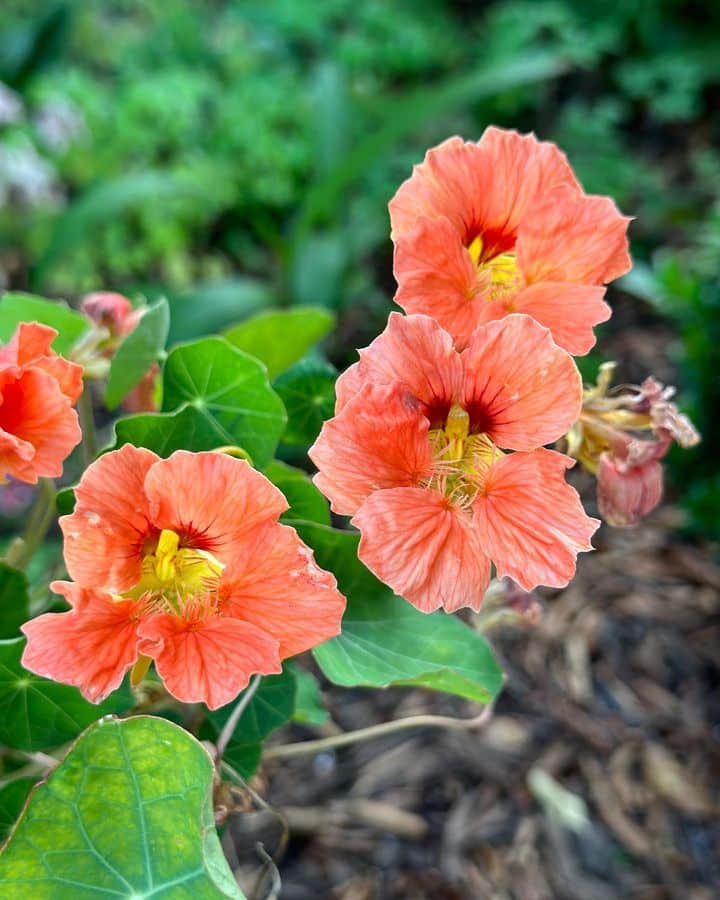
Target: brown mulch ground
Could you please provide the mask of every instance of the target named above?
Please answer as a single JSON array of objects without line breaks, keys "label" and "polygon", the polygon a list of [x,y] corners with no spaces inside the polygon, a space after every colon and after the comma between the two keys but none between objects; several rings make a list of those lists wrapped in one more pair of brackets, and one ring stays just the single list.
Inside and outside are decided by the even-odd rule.
[{"label": "brown mulch ground", "polygon": [[[496,900],[577,900],[710,900],[720,894],[720,825],[717,775],[720,771],[720,571],[709,546],[699,547],[672,537],[678,513],[668,506],[635,531],[601,530],[596,553],[582,556],[577,578],[566,591],[545,595],[543,616],[535,628],[499,628],[491,636],[510,678],[489,724],[476,733],[428,731],[397,735],[304,759],[271,763],[254,783],[269,802],[288,814],[290,842],[279,864],[283,886],[268,872],[261,878],[254,844],[260,838],[272,855],[281,831],[269,813],[233,817],[225,841],[251,899],[274,896],[287,900]],[[470,704],[420,690],[350,691],[328,687],[325,693],[336,723],[346,730],[421,711],[465,715],[478,711]],[[307,728],[284,730],[276,740],[286,741],[310,736]]]}]

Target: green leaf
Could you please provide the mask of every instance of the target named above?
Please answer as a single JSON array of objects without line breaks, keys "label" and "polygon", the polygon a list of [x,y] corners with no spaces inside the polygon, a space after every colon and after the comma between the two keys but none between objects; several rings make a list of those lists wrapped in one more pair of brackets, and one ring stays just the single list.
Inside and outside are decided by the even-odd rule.
[{"label": "green leaf", "polygon": [[265,368],[261,363],[231,345],[221,338],[206,338],[173,348],[168,356],[165,366],[163,384],[163,411],[171,411],[186,403],[192,406],[216,436],[215,446],[239,446],[248,452],[256,465],[262,467],[270,461],[286,422],[285,410],[278,396],[270,387]]},{"label": "green leaf", "polygon": [[0,788],[0,839],[4,841],[21,812],[31,788],[37,783],[37,778],[25,777],[9,782]]},{"label": "green leaf", "polygon": [[456,617],[439,612],[428,615],[418,611],[411,604],[396,596],[367,570],[357,557],[358,535],[308,523],[298,523],[297,528],[303,539],[314,549],[317,565],[336,573],[339,589],[347,596],[348,602],[342,625],[342,634],[316,648],[312,653],[324,674],[334,683],[345,686],[418,685],[453,694],[481,703],[490,703],[500,691],[504,677],[486,640]]},{"label": "green leaf", "polygon": [[183,898],[244,900],[224,857],[214,826],[212,800],[213,766],[207,751],[188,732],[164,719],[142,716],[123,720],[105,720],[85,731],[45,782],[33,790],[27,806],[0,857],[0,881],[4,900],[59,900],[64,897],[82,900],[112,896],[137,900]]},{"label": "green leaf", "polygon": [[169,328],[169,311],[167,301],[162,299],[150,306],[140,319],[133,331],[128,334],[117,349],[111,364],[105,394],[105,405],[110,409],[116,408],[147,372],[151,365],[157,361],[165,347]]},{"label": "green leaf", "polygon": [[214,449],[222,445],[215,428],[195,407],[185,404],[180,409],[172,413],[139,414],[122,418],[116,421],[114,428],[116,438],[114,448],[118,448],[124,444],[128,443],[149,449],[165,458],[180,448],[196,452]]},{"label": "green leaf", "polygon": [[293,721],[301,724],[324,725],[330,717],[329,713],[324,704],[318,681],[312,674],[293,662],[289,662],[285,664],[296,680],[296,693],[295,710],[292,717]]},{"label": "green leaf", "polygon": [[273,379],[303,357],[312,347],[332,330],[335,320],[334,316],[326,310],[318,307],[296,307],[288,310],[274,310],[257,314],[226,331],[223,336],[234,346],[261,360],[267,366],[269,377]]},{"label": "green leaf", "polygon": [[288,423],[282,439],[285,444],[307,448],[317,437],[324,421],[334,416],[336,369],[324,360],[309,358],[298,363],[279,376],[274,383],[274,387],[284,404],[288,415]]},{"label": "green leaf", "polygon": [[104,715],[129,709],[134,702],[129,692],[121,689],[101,704],[95,705],[84,700],[77,689],[42,678],[25,670],[20,662],[25,643],[23,638],[0,641],[0,742],[15,749],[30,751],[56,746],[74,738],[92,722]]},{"label": "green leaf", "polygon": [[[275,730],[291,720],[295,708],[296,680],[288,670],[280,674],[264,677],[247,707],[244,711],[235,730],[235,735],[228,745],[225,756],[230,764],[245,778],[250,777],[256,769],[261,756],[262,742]],[[237,704],[238,700],[208,714],[209,721],[219,733]]]},{"label": "green leaf", "polygon": [[287,498],[290,507],[281,517],[282,521],[292,522],[296,520],[304,520],[327,525],[331,524],[329,505],[326,499],[314,485],[306,473],[296,468],[274,459],[263,471],[271,482],[279,488]]},{"label": "green leaf", "polygon": [[0,561],[0,638],[14,638],[19,635],[19,628],[29,617],[28,606],[29,602],[28,591],[28,582],[24,573]]},{"label": "green leaf", "polygon": [[89,321],[79,313],[73,310],[63,301],[52,301],[28,293],[5,293],[0,301],[0,341],[7,343],[13,335],[19,323],[36,321],[54,328],[59,332],[53,343],[53,350],[62,355],[66,355],[73,345],[89,327]]},{"label": "green leaf", "polygon": [[66,487],[57,492],[55,503],[58,516],[71,514],[74,509],[76,501],[75,492],[75,487]]}]

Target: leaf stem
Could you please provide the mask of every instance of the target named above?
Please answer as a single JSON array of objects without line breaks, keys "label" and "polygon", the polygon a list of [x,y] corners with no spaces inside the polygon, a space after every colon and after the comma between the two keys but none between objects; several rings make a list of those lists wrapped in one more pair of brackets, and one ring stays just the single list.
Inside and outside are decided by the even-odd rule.
[{"label": "leaf stem", "polygon": [[261,675],[255,675],[250,682],[222,729],[216,742],[216,759],[220,761],[235,730],[241,717],[259,686],[262,679]]},{"label": "leaf stem", "polygon": [[464,730],[474,730],[487,724],[492,714],[492,706],[487,706],[479,715],[469,718],[453,717],[427,714],[408,717],[316,740],[298,742],[270,747],[263,754],[263,761],[314,754],[327,750],[415,728],[448,728]]},{"label": "leaf stem", "polygon": [[23,535],[12,543],[6,555],[6,562],[11,566],[22,569],[27,565],[42,542],[55,516],[55,501],[56,493],[54,484],[51,479],[41,478],[38,483],[38,491],[33,505],[31,509]]},{"label": "leaf stem", "polygon": [[89,383],[85,381],[83,390],[77,402],[77,409],[82,432],[82,449],[85,466],[88,466],[94,459],[97,453],[97,438],[96,434],[92,401],[91,391]]}]

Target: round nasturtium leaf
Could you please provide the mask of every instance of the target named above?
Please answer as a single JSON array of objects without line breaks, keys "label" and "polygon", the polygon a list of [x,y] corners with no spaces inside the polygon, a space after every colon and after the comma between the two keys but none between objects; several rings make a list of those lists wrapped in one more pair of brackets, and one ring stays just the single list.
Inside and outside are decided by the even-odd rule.
[{"label": "round nasturtium leaf", "polygon": [[26,643],[23,637],[10,640],[0,640],[0,743],[15,749],[26,751],[47,750],[71,740],[101,716],[130,709],[134,703],[131,693],[122,687],[97,706],[85,700],[76,688],[35,675],[22,667],[21,658]]},{"label": "round nasturtium leaf", "polygon": [[90,727],[75,743],[59,766],[34,790],[0,857],[0,894],[4,900],[88,900],[113,897],[128,900],[223,900],[245,900],[222,853],[214,823],[212,804],[213,765],[205,748],[188,733],[167,720],[141,715],[126,720],[106,719]]},{"label": "round nasturtium leaf", "polygon": [[270,386],[266,368],[262,363],[239,350],[221,338],[210,337],[178,346],[171,350],[166,361],[163,378],[163,412],[171,412],[186,404],[193,409],[204,426],[214,433],[216,447],[237,445],[246,450],[257,466],[262,467],[270,461],[287,420],[284,405]]},{"label": "round nasturtium leaf", "polygon": [[342,633],[313,649],[313,656],[328,680],[343,686],[383,687],[391,684],[421,686],[486,704],[494,700],[502,688],[504,675],[489,645],[483,636],[454,616],[439,612],[424,614],[396,595],[364,566],[357,556],[359,535],[308,522],[295,522],[302,539],[313,548],[318,565],[337,574],[339,589],[347,596],[347,606],[342,625]]},{"label": "round nasturtium leaf", "polygon": [[[249,778],[256,770],[261,758],[263,741],[275,730],[291,720],[295,708],[296,678],[286,669],[280,674],[263,677],[257,690],[244,710],[225,752],[224,759],[245,778]],[[207,725],[207,736],[215,740],[238,702],[234,702],[209,713]]]},{"label": "round nasturtium leaf", "polygon": [[331,331],[335,323],[335,315],[322,307],[305,306],[288,309],[275,309],[261,312],[226,330],[223,336],[232,345],[262,361],[266,366],[271,380],[303,357],[311,348]]}]

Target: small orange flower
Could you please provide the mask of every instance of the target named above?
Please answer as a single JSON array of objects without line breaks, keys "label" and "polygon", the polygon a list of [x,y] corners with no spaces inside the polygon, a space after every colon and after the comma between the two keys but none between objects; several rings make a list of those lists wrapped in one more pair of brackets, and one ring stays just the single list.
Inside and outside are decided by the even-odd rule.
[{"label": "small orange flower", "polygon": [[409,313],[424,313],[437,319],[463,349],[476,326],[516,312],[528,314],[550,329],[556,342],[574,355],[587,353],[595,342],[593,326],[610,318],[610,310],[603,300],[606,284],[631,268],[626,233],[629,219],[621,215],[610,198],[584,195],[565,157],[554,144],[490,126],[476,144],[454,136],[428,152],[423,163],[414,167],[413,176],[403,183],[389,205],[395,251],[394,268],[398,286],[395,301]]},{"label": "small orange flower", "polygon": [[39,477],[56,477],[62,474],[63,462],[82,437],[76,412],[72,407],[83,390],[82,368],[57,355],[50,347],[58,332],[50,327],[34,322],[20,324],[10,342],[0,350],[0,476],[10,475],[21,481],[36,483]]},{"label": "small orange flower", "polygon": [[228,703],[245,687],[252,673],[270,674],[281,671],[281,661],[338,634],[345,602],[332,575],[316,566],[311,551],[291,528],[277,521],[288,505],[279,490],[244,461],[221,454],[178,451],[164,460],[149,451],[126,445],[101,457],[87,469],[76,491],[77,504],[73,514],[61,518],[66,566],[75,583],[55,582],[51,587],[70,601],[71,612],[44,614],[22,626],[28,640],[22,665],[38,674],[77,686],[94,703],[119,686],[128,668],[139,681],[152,659],[170,694],[185,702],[205,702],[212,709]]},{"label": "small orange flower", "polygon": [[315,480],[338,514],[350,515],[362,534],[358,555],[382,581],[423,611],[481,606],[493,561],[499,577],[507,574],[528,591],[540,584],[565,586],[574,573],[577,552],[590,549],[589,540],[599,523],[585,515],[576,492],[564,480],[564,471],[574,463],[567,456],[541,447],[564,434],[580,413],[582,391],[579,373],[571,357],[553,343],[550,332],[525,315],[510,316],[477,329],[462,354],[454,348],[451,336],[428,316],[391,314],[386,331],[360,354],[360,361],[338,379],[336,417],[327,423],[309,454],[319,470]]}]

